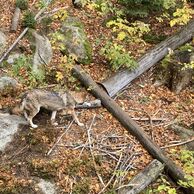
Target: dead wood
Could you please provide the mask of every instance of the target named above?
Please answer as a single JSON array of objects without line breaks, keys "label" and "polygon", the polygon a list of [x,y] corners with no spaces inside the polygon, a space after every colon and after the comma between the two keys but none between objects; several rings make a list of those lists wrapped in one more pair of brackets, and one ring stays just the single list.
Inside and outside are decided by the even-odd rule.
[{"label": "dead wood", "polygon": [[159,61],[166,55],[168,54],[168,52],[169,48],[173,50],[190,40],[193,36],[194,30],[194,20],[191,21],[191,22],[180,31],[174,35],[168,38],[157,45],[151,50],[149,51],[144,55],[137,61],[139,65],[134,71],[130,71],[126,69],[125,70],[121,70],[102,82],[101,84],[106,90],[108,94],[112,97],[126,86],[132,81]]},{"label": "dead wood", "polygon": [[[190,137],[194,137],[194,132],[191,130],[185,128],[181,126],[174,124],[172,125],[171,126],[170,124],[169,129],[171,129],[184,140],[190,138]],[[194,142],[189,142],[187,145],[188,149],[190,150],[194,150]]]},{"label": "dead wood", "polygon": [[141,192],[144,189],[152,182],[157,178],[164,169],[164,164],[163,164],[159,161],[155,159],[147,166],[141,172],[131,179],[129,183],[127,185],[119,187],[118,190],[118,194],[137,194]]},{"label": "dead wood", "polygon": [[12,21],[10,29],[11,32],[16,32],[17,30],[17,29],[19,22],[21,10],[20,8],[16,7],[14,11],[13,18],[12,16]]},{"label": "dead wood", "polygon": [[88,102],[85,102],[81,104],[77,104],[75,108],[78,109],[84,109],[97,108],[101,107],[101,101],[97,99],[96,100]]},{"label": "dead wood", "polygon": [[[82,68],[77,65],[72,69],[73,74],[81,81],[81,82],[95,97],[101,100],[103,106],[128,130],[128,132],[135,136],[144,147],[153,157],[157,159],[161,162],[165,164],[165,169],[168,174],[177,182],[180,180],[186,181],[185,176],[185,175],[181,169],[181,168],[176,165],[171,159],[167,157],[161,149],[144,133],[142,128],[138,126],[136,122],[131,119],[126,112],[124,112],[122,108],[118,106],[116,102],[108,96],[106,92],[95,83],[89,75],[84,72]],[[190,188],[188,188],[184,190],[188,192],[189,193],[191,193]]]}]

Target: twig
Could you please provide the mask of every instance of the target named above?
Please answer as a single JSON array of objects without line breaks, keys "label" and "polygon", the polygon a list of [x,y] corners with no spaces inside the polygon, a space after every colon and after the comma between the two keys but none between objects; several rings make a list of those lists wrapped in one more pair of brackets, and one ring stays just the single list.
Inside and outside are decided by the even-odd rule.
[{"label": "twig", "polygon": [[89,146],[92,158],[94,165],[95,171],[96,169],[96,173],[98,177],[98,178],[103,186],[105,186],[104,182],[103,182],[102,178],[98,172],[97,169],[95,160],[94,155],[92,150],[92,146],[91,148],[92,144],[90,134],[91,129],[95,119],[96,115],[95,113],[92,120],[92,121],[87,131]]},{"label": "twig", "polygon": [[60,141],[63,136],[65,135],[72,125],[74,121],[74,119],[73,119],[67,128],[64,133],[62,133],[60,137],[59,137],[55,143],[47,153],[47,155],[50,155],[53,150]]},{"label": "twig", "polygon": [[125,187],[129,187],[138,186],[140,184],[125,184],[127,185],[122,185],[115,189],[116,190],[117,190],[121,189]]},{"label": "twig", "polygon": [[193,138],[189,140],[188,140],[178,143],[164,146],[161,147],[161,149],[163,149],[171,147],[180,146],[191,142],[194,141],[194,138]]},{"label": "twig", "polygon": [[20,154],[28,147],[30,146],[26,145],[25,146],[21,148],[18,152],[8,158],[8,160],[15,158],[16,156]]},{"label": "twig", "polygon": [[51,17],[52,16],[57,12],[63,9],[67,9],[69,7],[67,6],[63,6],[65,7],[56,8],[48,12],[44,12],[46,13],[41,17],[38,19],[38,23],[39,22],[46,17]]},{"label": "twig", "polygon": [[[150,121],[150,118],[146,118],[136,117],[131,119],[134,119],[132,120],[139,121]],[[164,118],[151,118],[151,120],[156,122],[159,121],[165,121],[168,119]]]},{"label": "twig", "polygon": [[121,152],[119,160],[117,163],[116,167],[115,168],[112,176],[108,182],[98,194],[100,194],[104,192],[104,191],[109,185],[112,181],[116,174],[116,172],[120,164],[122,157],[122,152]]}]

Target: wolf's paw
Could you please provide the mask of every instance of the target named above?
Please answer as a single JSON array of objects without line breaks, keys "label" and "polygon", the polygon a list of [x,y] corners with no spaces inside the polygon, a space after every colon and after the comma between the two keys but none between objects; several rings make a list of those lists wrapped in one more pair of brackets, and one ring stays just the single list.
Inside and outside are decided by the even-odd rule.
[{"label": "wolf's paw", "polygon": [[82,127],[85,125],[82,123],[78,123],[79,126]]},{"label": "wolf's paw", "polygon": [[32,129],[33,128],[37,128],[38,126],[39,125],[31,124]]},{"label": "wolf's paw", "polygon": [[57,126],[58,124],[59,123],[55,122],[51,124],[54,126]]}]

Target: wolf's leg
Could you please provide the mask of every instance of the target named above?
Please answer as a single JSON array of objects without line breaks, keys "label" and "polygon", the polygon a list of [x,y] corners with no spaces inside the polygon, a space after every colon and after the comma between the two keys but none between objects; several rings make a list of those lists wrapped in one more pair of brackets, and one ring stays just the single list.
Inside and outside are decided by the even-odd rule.
[{"label": "wolf's leg", "polygon": [[59,124],[56,122],[55,121],[57,111],[53,111],[51,117],[51,124],[55,126]]},{"label": "wolf's leg", "polygon": [[33,120],[33,119],[37,114],[40,110],[40,107],[32,109],[28,117],[28,121],[29,121],[32,128],[37,128],[38,126],[39,125],[35,125],[32,120]]},{"label": "wolf's leg", "polygon": [[73,117],[76,122],[79,126],[84,126],[84,124],[80,122],[79,121],[74,109],[73,108],[72,113]]}]

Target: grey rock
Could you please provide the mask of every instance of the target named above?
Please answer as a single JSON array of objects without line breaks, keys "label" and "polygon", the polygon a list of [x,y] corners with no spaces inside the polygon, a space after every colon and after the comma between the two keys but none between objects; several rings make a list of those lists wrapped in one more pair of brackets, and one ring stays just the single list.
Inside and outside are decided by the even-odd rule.
[{"label": "grey rock", "polygon": [[22,55],[19,53],[13,53],[11,54],[10,54],[7,60],[8,65],[9,64],[13,64],[14,63],[16,59],[17,59]]},{"label": "grey rock", "polygon": [[0,30],[0,55],[2,53],[3,49],[6,44],[6,39],[7,39],[5,34]]},{"label": "grey rock", "polygon": [[56,186],[52,183],[43,179],[40,179],[38,185],[39,188],[41,189],[42,193],[47,194],[57,194],[55,187]]},{"label": "grey rock", "polygon": [[72,54],[76,56],[77,58],[77,62],[84,64],[89,64],[91,61],[92,57],[92,53],[91,44],[90,44],[86,35],[82,24],[77,18],[73,17],[68,17],[64,22],[62,26],[61,31],[64,37],[63,43],[65,49],[61,51],[68,55]]},{"label": "grey rock", "polygon": [[27,121],[22,117],[20,117],[16,115],[11,115],[7,113],[0,113],[0,150],[3,151],[8,144],[9,143],[12,141],[14,135],[17,131],[20,124],[27,124]]},{"label": "grey rock", "polygon": [[5,76],[4,77],[0,77],[0,92],[1,92],[8,87],[15,88],[19,85],[17,81],[13,78]]},{"label": "grey rock", "polygon": [[45,36],[39,35],[36,31],[32,32],[32,33],[35,38],[35,48],[36,46],[35,54],[33,60],[33,68],[32,66],[33,72],[34,72],[39,75],[44,74],[44,66],[49,64],[52,58],[53,52],[52,53],[52,48],[49,39]]}]

